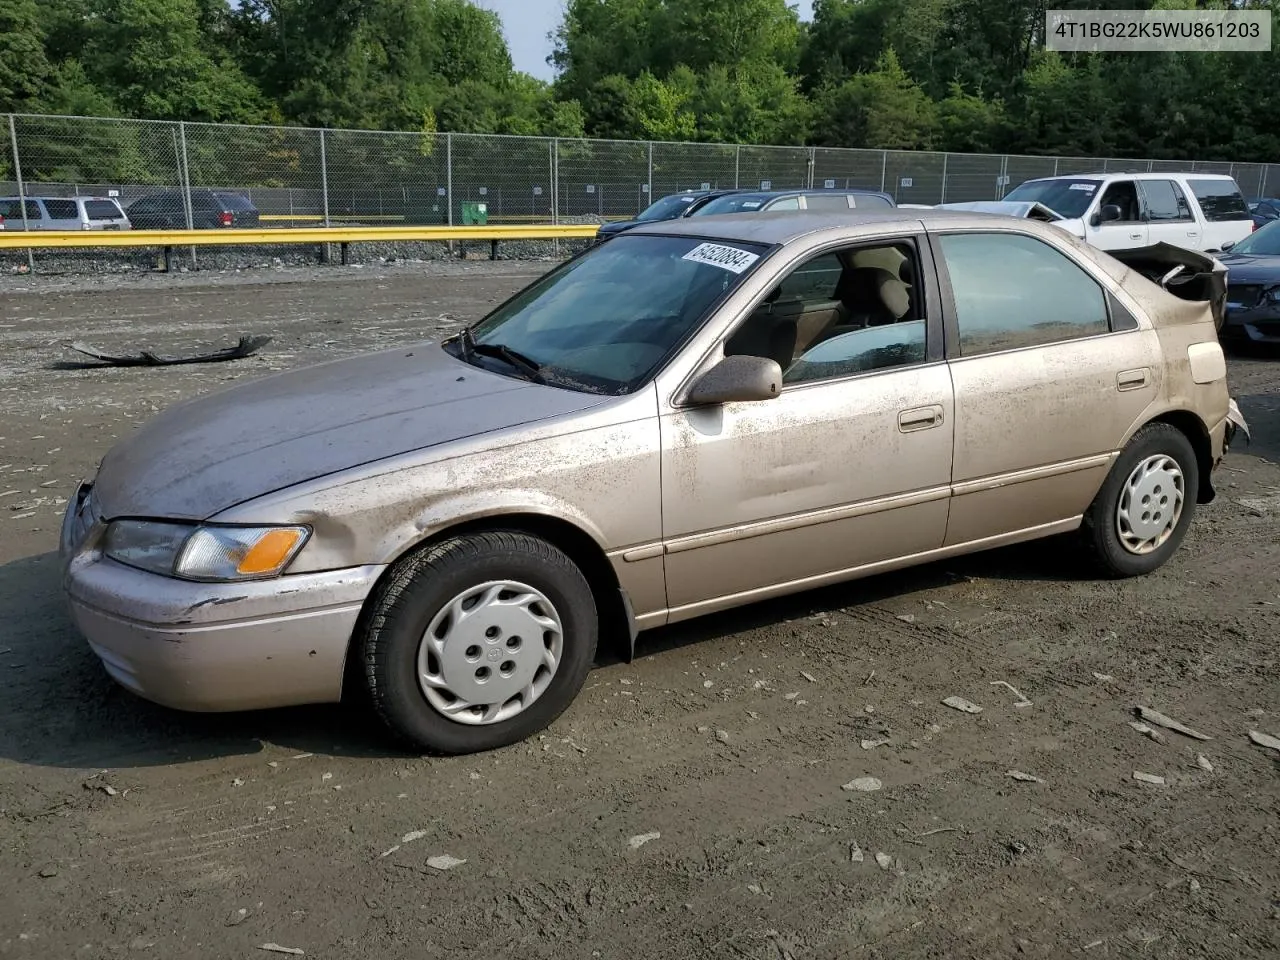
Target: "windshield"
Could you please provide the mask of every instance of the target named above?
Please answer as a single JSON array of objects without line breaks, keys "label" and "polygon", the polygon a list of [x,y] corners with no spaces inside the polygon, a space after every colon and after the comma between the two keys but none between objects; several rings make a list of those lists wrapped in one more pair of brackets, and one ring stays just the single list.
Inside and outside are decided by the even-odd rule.
[{"label": "windshield", "polygon": [[[700,323],[708,312],[735,288],[767,251],[766,246],[737,242],[709,242],[694,238],[622,235],[596,247],[533,284],[473,328],[474,351],[469,351],[463,337],[450,342],[449,351],[456,356],[505,374],[513,371],[512,355],[533,365],[538,376],[551,385],[604,394],[624,394],[641,386]],[[496,356],[504,347],[508,360]]]},{"label": "windshield", "polygon": [[727,214],[759,210],[769,198],[756,195],[747,195],[726,195],[709,202],[693,213],[692,216],[715,215]]},{"label": "windshield", "polygon": [[635,218],[639,221],[663,221],[681,217],[690,204],[698,197],[694,195],[675,195],[660,199],[642,212]]},{"label": "windshield", "polygon": [[1274,256],[1280,256],[1280,221],[1273,220],[1260,227],[1230,249],[1228,253],[1232,255]]},{"label": "windshield", "polygon": [[1099,180],[1079,178],[1066,179],[1036,180],[1023,183],[1004,197],[1005,201],[1039,202],[1065,218],[1072,219],[1083,217],[1101,184]]}]

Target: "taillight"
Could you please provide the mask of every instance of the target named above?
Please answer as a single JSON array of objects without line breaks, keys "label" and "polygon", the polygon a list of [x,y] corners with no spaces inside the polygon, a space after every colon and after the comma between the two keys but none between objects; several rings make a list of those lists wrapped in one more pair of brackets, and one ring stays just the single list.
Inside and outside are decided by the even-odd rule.
[{"label": "taillight", "polygon": [[229,212],[222,212],[219,217],[221,224],[226,227],[230,227],[233,223],[233,214]]},{"label": "taillight", "polygon": [[1258,229],[1258,225],[1255,221],[1255,223],[1253,223],[1251,232],[1255,231]]}]

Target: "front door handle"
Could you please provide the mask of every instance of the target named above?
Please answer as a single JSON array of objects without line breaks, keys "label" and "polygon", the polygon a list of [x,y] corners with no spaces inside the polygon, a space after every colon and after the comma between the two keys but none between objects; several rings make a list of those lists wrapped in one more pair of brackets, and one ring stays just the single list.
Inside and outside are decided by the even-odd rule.
[{"label": "front door handle", "polygon": [[1142,239],[1142,235],[1139,231],[1138,233],[1132,233],[1128,236],[1132,239],[1138,240]]},{"label": "front door handle", "polygon": [[942,425],[944,418],[944,413],[942,405],[932,405],[925,407],[908,409],[900,412],[898,419],[900,432],[906,433],[933,428]]},{"label": "front door handle", "polygon": [[1119,391],[1127,391],[1139,389],[1147,385],[1150,373],[1149,368],[1143,368],[1124,371],[1117,374],[1117,387]]}]

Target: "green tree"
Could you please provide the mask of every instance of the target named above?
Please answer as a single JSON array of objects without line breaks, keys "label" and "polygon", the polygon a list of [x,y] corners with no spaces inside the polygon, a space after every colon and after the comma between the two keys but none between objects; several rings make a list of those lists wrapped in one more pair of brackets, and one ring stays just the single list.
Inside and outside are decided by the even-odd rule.
[{"label": "green tree", "polygon": [[45,52],[45,37],[36,0],[0,0],[0,112],[21,112],[40,109],[51,83],[53,71]]},{"label": "green tree", "polygon": [[86,41],[83,65],[100,87],[111,91],[113,100],[128,115],[139,118],[255,122],[265,118],[265,108],[258,91],[230,57],[213,49],[200,32],[200,8],[195,0],[101,0]]},{"label": "green tree", "polygon": [[879,58],[874,71],[857,74],[840,84],[825,87],[816,95],[814,137],[820,145],[912,150],[930,149],[934,146],[938,130],[937,106],[906,73],[891,48]]}]

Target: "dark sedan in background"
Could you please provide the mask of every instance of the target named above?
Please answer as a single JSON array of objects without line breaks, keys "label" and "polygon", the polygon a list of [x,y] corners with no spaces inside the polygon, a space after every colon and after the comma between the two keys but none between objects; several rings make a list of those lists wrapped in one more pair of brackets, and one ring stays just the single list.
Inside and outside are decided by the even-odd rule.
[{"label": "dark sedan in background", "polygon": [[641,212],[635,219],[607,223],[601,226],[597,234],[598,240],[604,240],[646,223],[674,220],[689,216],[709,202],[726,195],[739,192],[731,189],[714,189],[703,191],[688,191],[663,197]]},{"label": "dark sedan in background", "polygon": [[1247,204],[1256,229],[1272,221],[1280,218],[1280,199],[1267,197],[1250,199]]},{"label": "dark sedan in background", "polygon": [[[191,191],[191,225],[194,229],[257,228],[260,224],[260,212],[248,198],[240,194],[228,191],[198,189]],[[178,230],[187,229],[188,225],[184,193],[176,190],[147,195],[133,202],[126,211],[135,229],[155,229]]]},{"label": "dark sedan in background", "polygon": [[1280,345],[1280,220],[1272,220],[1235,245],[1224,245],[1224,254],[1219,258],[1228,270],[1228,293],[1227,316],[1221,331],[1222,341],[1243,344]]}]

